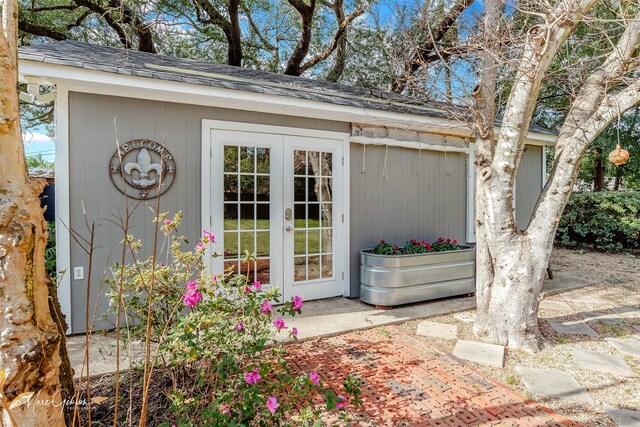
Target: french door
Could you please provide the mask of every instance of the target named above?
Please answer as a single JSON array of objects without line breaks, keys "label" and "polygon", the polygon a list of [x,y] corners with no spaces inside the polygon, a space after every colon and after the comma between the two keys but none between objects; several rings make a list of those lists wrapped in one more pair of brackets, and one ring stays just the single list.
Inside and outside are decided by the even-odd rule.
[{"label": "french door", "polygon": [[[266,286],[277,286],[286,301],[296,294],[307,300],[343,295],[344,287],[345,247],[341,242],[343,226],[343,189],[342,140],[334,139],[287,135],[276,133],[210,129],[211,151],[210,173],[211,183],[210,213],[211,223],[218,244],[214,249],[222,255],[213,261],[213,269],[216,274],[228,269],[247,274],[251,280],[259,280]],[[244,253],[253,254],[257,261],[248,263],[241,262]]]}]

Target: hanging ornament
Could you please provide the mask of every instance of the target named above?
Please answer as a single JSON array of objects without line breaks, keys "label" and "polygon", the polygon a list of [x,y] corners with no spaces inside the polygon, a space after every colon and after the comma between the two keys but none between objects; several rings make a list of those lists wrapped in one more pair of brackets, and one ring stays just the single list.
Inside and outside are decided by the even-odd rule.
[{"label": "hanging ornament", "polygon": [[621,166],[627,163],[629,156],[629,152],[621,147],[621,145],[617,143],[616,149],[610,152],[608,156],[609,161],[616,166]]}]

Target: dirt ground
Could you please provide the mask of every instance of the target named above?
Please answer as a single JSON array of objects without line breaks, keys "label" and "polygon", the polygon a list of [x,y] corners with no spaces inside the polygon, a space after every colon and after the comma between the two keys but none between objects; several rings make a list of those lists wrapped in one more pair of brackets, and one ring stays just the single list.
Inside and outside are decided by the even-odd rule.
[{"label": "dirt ground", "polygon": [[[628,378],[581,369],[572,359],[571,351],[576,348],[615,355],[621,355],[606,342],[605,338],[622,338],[634,336],[640,338],[640,332],[632,327],[640,325],[640,316],[624,316],[623,324],[611,324],[600,322],[588,322],[590,326],[599,333],[598,337],[561,334],[549,327],[546,319],[565,320],[582,320],[578,312],[595,311],[602,313],[614,313],[613,309],[623,307],[640,308],[640,259],[636,256],[625,254],[608,254],[562,249],[555,249],[552,258],[551,267],[556,271],[575,271],[577,276],[593,279],[597,284],[565,293],[547,297],[541,305],[539,324],[544,337],[544,350],[537,354],[514,351],[506,351],[505,365],[502,369],[466,362],[489,377],[508,385],[524,395],[568,418],[587,426],[616,426],[603,410],[603,406],[634,410],[640,410],[640,359],[629,356],[623,358],[636,373],[636,377]],[[584,404],[529,394],[524,387],[519,375],[514,369],[518,365],[569,372],[589,392],[595,404]],[[402,330],[442,352],[451,353],[456,341],[436,338],[427,338],[415,335],[417,324],[421,321],[413,321],[401,325]],[[432,317],[429,321],[458,325],[458,338],[473,340],[472,324],[459,321],[451,315]],[[567,303],[565,296],[583,295],[599,299],[603,302],[597,305],[577,303]]]}]

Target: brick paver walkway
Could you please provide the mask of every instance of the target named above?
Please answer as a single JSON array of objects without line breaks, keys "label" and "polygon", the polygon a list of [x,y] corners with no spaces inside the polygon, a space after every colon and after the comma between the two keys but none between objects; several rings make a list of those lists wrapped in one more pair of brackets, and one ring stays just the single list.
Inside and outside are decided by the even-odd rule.
[{"label": "brick paver walkway", "polygon": [[387,327],[388,334],[378,329],[355,332],[335,337],[315,340],[287,346],[292,361],[304,372],[316,371],[330,387],[340,394],[343,379],[351,372],[361,380],[363,406],[358,409],[350,407],[355,426],[449,426],[458,427],[491,425],[512,426],[571,426],[576,424],[544,407],[524,398],[505,386],[484,377],[479,373],[448,356],[435,352],[427,346],[402,332],[398,327]]}]

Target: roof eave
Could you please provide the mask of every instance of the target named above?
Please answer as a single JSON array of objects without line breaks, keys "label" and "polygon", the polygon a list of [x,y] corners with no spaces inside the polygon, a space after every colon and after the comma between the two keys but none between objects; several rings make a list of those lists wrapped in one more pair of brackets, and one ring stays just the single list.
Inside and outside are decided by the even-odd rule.
[{"label": "roof eave", "polygon": [[[473,136],[470,128],[456,120],[352,106],[335,104],[300,98],[272,94],[248,92],[232,89],[201,85],[178,81],[171,81],[106,72],[22,58],[19,62],[19,72],[22,77],[33,76],[41,77],[45,83],[64,87],[70,91],[199,105],[336,121],[402,128],[467,138]],[[528,136],[528,142],[537,145],[555,145],[555,136],[531,131]]]}]

